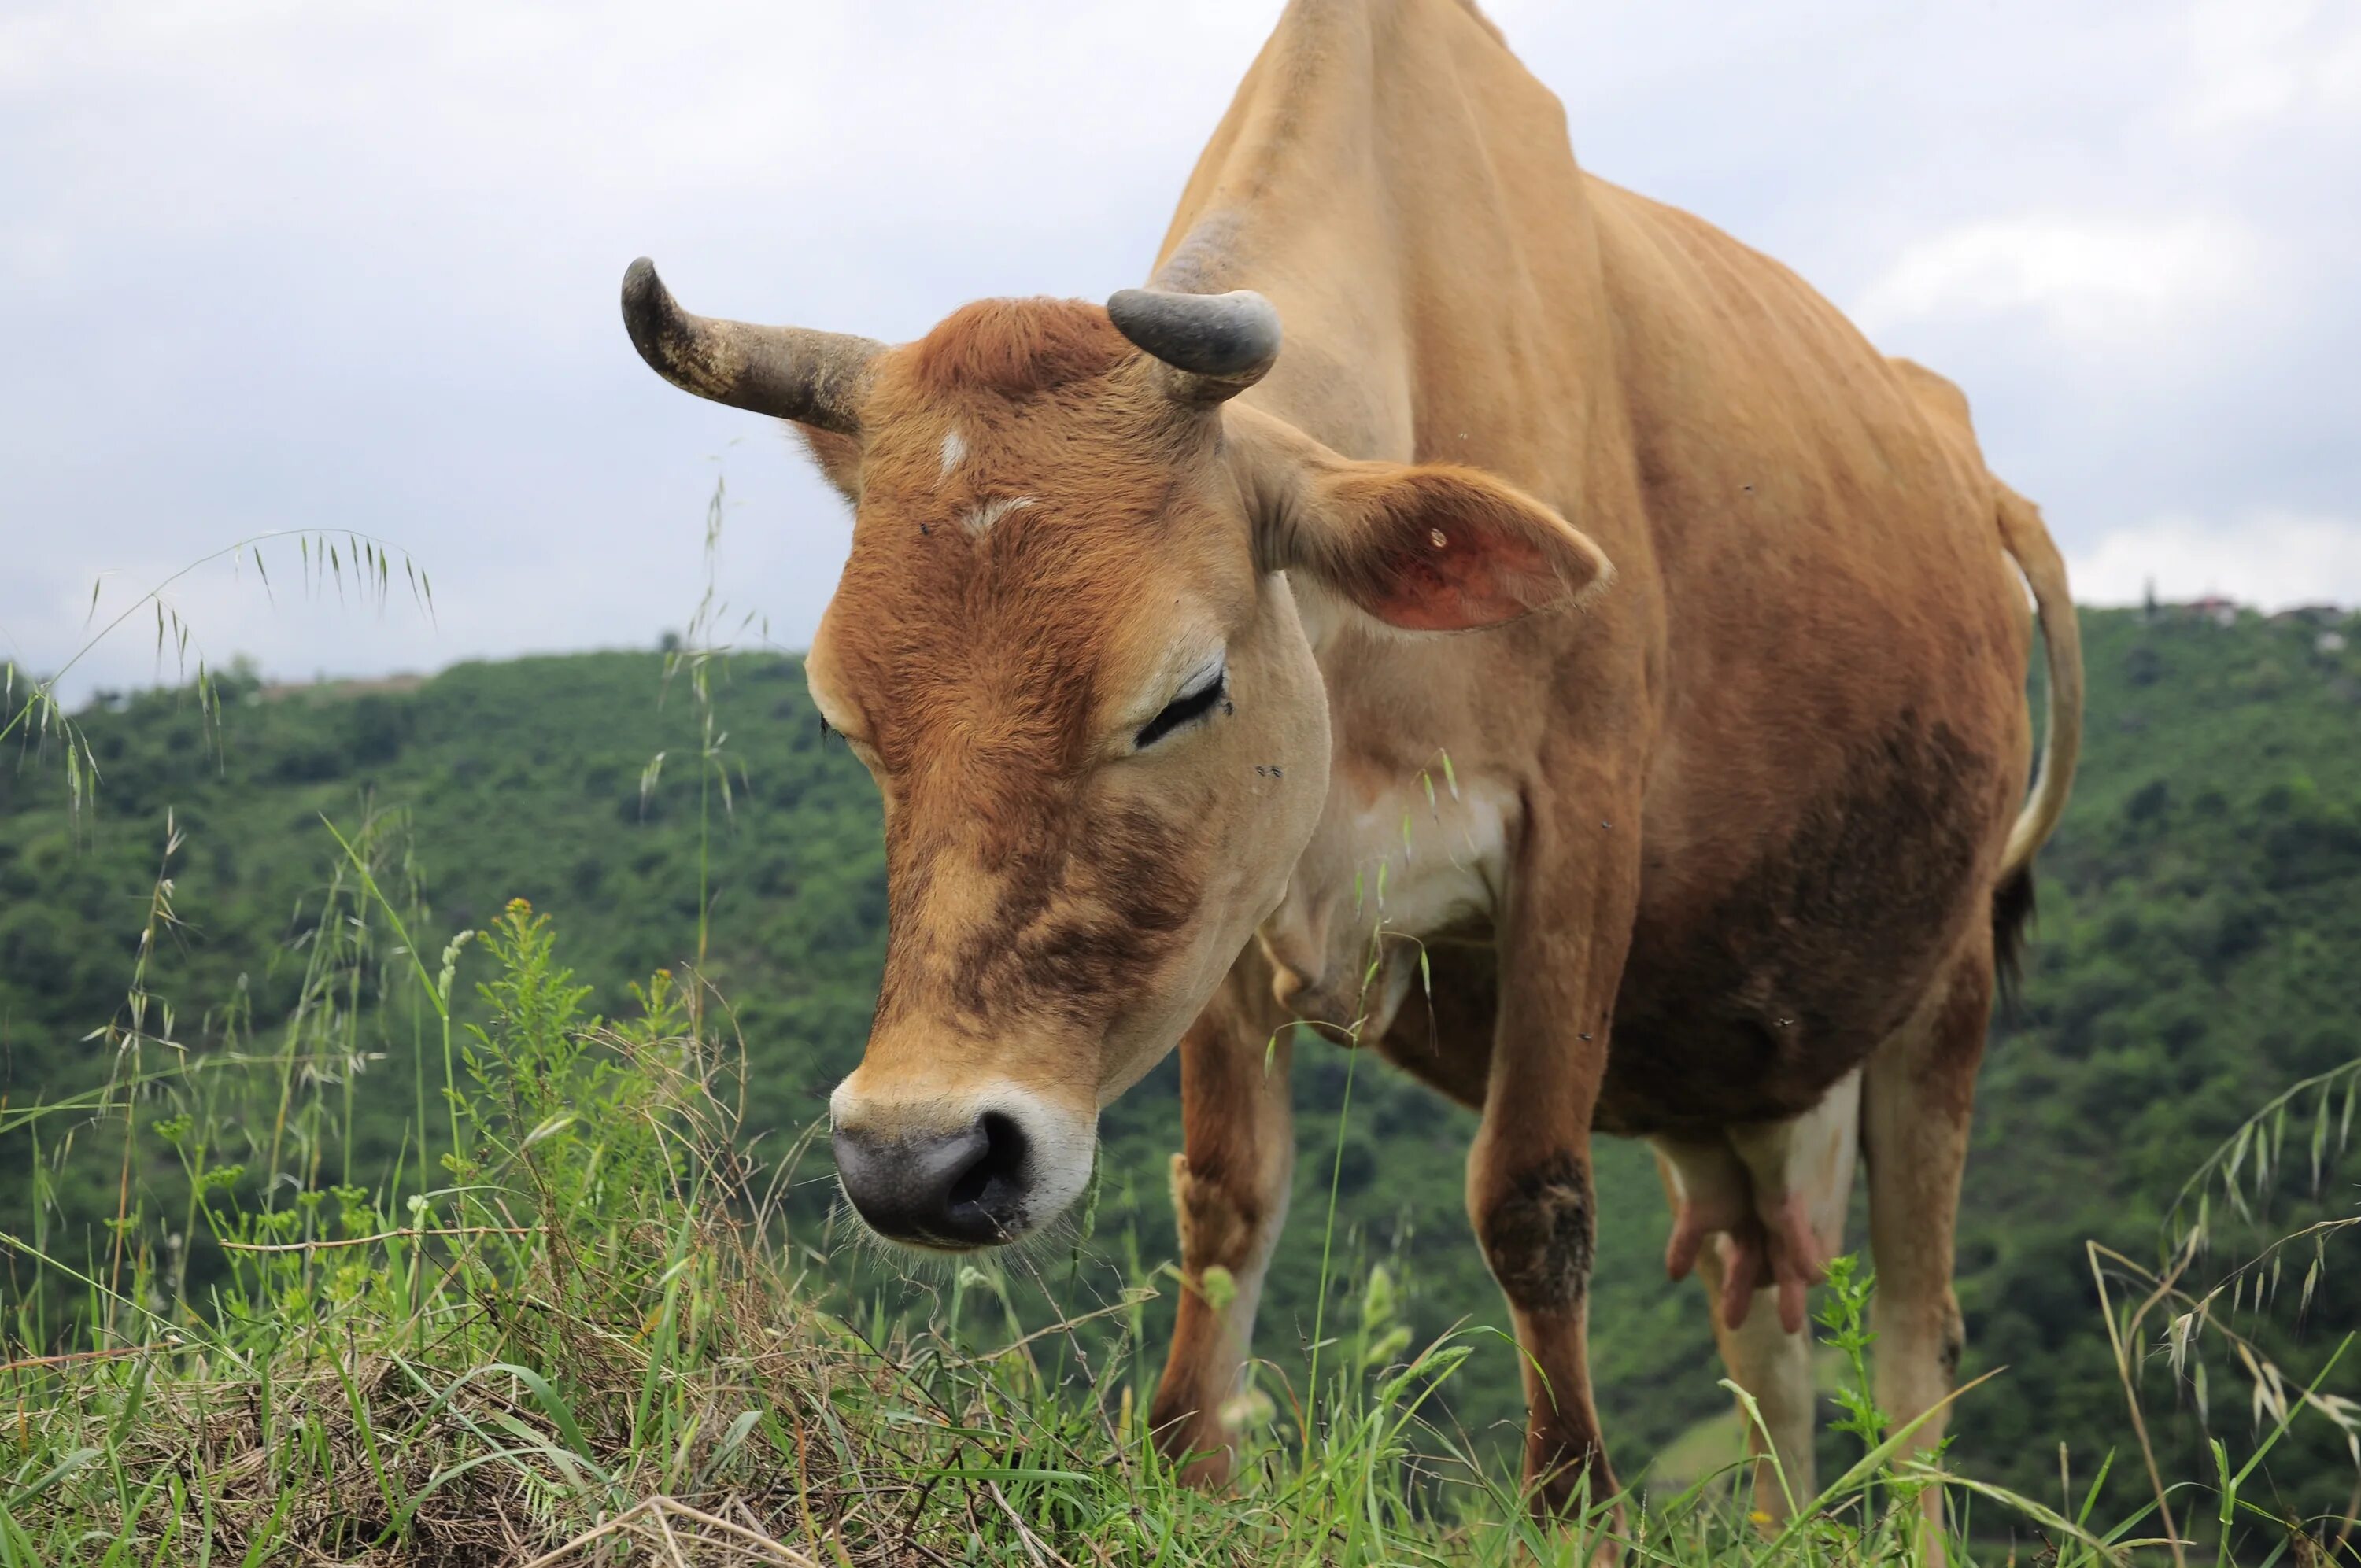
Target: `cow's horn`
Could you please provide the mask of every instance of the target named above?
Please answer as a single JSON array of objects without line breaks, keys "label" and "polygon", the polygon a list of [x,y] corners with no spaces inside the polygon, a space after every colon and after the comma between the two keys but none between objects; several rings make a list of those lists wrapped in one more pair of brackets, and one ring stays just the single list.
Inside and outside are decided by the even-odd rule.
[{"label": "cow's horn", "polygon": [[1274,364],[1281,344],[1280,322],[1276,309],[1258,292],[1242,290],[1213,296],[1132,288],[1114,293],[1105,305],[1115,324],[1126,339],[1170,368],[1169,388],[1176,399],[1189,403],[1213,404],[1235,395],[1259,380]]},{"label": "cow's horn", "polygon": [[621,301],[625,326],[641,356],[665,379],[686,390],[725,404],[855,437],[860,434],[859,404],[870,361],[884,346],[875,341],[853,335],[698,317],[682,311],[646,257],[631,262],[623,280]]}]

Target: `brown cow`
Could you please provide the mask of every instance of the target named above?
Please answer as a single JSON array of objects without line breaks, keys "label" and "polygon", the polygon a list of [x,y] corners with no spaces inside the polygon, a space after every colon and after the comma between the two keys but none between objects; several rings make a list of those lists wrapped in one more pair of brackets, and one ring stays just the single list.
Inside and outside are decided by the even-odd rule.
[{"label": "brown cow", "polygon": [[[1186,1151],[1173,1162],[1185,1273],[1227,1268],[1235,1297],[1186,1293],[1152,1420],[1208,1480],[1230,1463],[1218,1410],[1235,1386],[1290,1187],[1290,1022],[1327,1021],[1483,1113],[1468,1168],[1467,1208],[1527,1354],[1528,1475],[1543,1508],[1609,1484],[1585,1362],[1593,1129],[1654,1139],[1676,1211],[1668,1266],[1707,1274],[1731,1373],[1760,1398],[1790,1478],[1808,1496],[1811,1408],[1802,1293],[1839,1235],[1857,1143],[1870,1168],[1881,1402],[1905,1420],[1942,1397],[1961,1344],[1950,1279],[1954,1211],[1995,970],[2030,899],[2029,861],[2061,811],[2077,744],[2081,672],[2066,580],[2035,511],[1986,472],[1955,389],[1874,348],[1796,277],[1704,224],[1577,171],[1559,106],[1463,0],[1296,0],[1253,67],[1191,179],[1149,288],[1108,302],[991,301],[965,307],[911,345],[686,316],[642,261],[626,277],[625,320],[648,362],[690,391],[797,422],[856,513],[851,558],[807,660],[812,696],[883,790],[891,905],[885,968],[867,1054],[831,1102],[843,1190],[878,1232],[925,1247],[1004,1243],[1055,1219],[1086,1185],[1098,1110],[1180,1045]],[[2027,581],[2048,632],[2050,744],[2027,804]]]}]

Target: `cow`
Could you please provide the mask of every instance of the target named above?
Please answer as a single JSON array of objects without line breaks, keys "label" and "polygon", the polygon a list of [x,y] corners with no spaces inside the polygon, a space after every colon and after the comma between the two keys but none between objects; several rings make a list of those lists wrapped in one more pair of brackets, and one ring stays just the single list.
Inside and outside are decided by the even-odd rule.
[{"label": "cow", "polygon": [[[805,664],[813,702],[882,790],[889,910],[883,974],[865,1055],[829,1102],[841,1189],[868,1227],[920,1249],[990,1248],[1040,1230],[1073,1206],[1091,1178],[1098,1113],[1178,1047],[1184,1124],[1172,1174],[1185,1290],[1151,1415],[1162,1449],[1211,1486],[1235,1464],[1224,1424],[1290,1192],[1291,1025],[1325,1024],[1481,1113],[1466,1169],[1468,1217],[1513,1319],[1530,1409],[1522,1473],[1545,1514],[1613,1489],[1585,1357],[1597,1133],[1652,1139],[1675,1212],[1667,1267],[1704,1277],[1730,1376],[1754,1396],[1792,1490],[1810,1497],[1812,1401],[1804,1294],[1840,1240],[1857,1154],[1868,1168],[1879,1402],[1931,1447],[1962,1343],[1951,1279],[1955,1208],[1994,985],[2031,906],[2031,861],[2063,809],[2080,734],[2080,654],[2064,567],[2035,509],[1988,472],[1957,389],[1875,348],[1795,275],[1697,219],[1579,170],[1561,108],[1468,0],[1292,0],[1191,175],[1148,283],[1106,301],[984,300],[907,345],[686,314],[643,258],[626,273],[622,311],[639,354],[684,389],[793,423],[854,512],[850,556]],[[2026,690],[2037,619],[2047,656],[2047,743],[2037,773]]]}]

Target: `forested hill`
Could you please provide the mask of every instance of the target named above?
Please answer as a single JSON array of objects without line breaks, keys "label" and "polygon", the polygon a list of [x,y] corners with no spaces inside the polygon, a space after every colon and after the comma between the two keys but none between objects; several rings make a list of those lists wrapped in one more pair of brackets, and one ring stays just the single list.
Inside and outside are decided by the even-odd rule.
[{"label": "forested hill", "polygon": [[[151,694],[81,716],[100,773],[93,807],[76,818],[54,751],[11,755],[0,768],[0,1106],[63,1098],[105,1079],[109,1053],[89,1036],[122,1009],[172,821],[184,841],[169,861],[173,911],[144,981],[191,1048],[216,1047],[230,1028],[266,1044],[301,982],[337,848],[322,818],[348,833],[371,814],[406,813],[406,866],[430,911],[414,938],[426,956],[516,895],[556,915],[563,957],[615,1007],[629,981],[696,954],[701,876],[710,894],[707,975],[730,1002],[752,1058],[750,1120],[783,1146],[823,1115],[826,1091],[858,1056],[881,952],[884,906],[874,789],[841,745],[825,739],[792,658],[747,656],[713,670],[714,755],[685,679],[665,686],[660,654],[607,652],[461,666],[425,682],[271,690],[229,682],[217,730],[185,696]],[[1988,1052],[1960,1236],[1970,1371],[2009,1369],[1968,1399],[1957,1426],[1961,1459],[2040,1497],[2055,1497],[2059,1442],[2071,1443],[2080,1476],[2129,1436],[2084,1243],[2154,1261],[2161,1220],[2185,1179],[2241,1119],[2289,1084],[2361,1053],[2361,622],[2086,611],[2089,736],[2072,811],[2043,861],[2040,917],[2021,1004]],[[1461,1212],[1466,1118],[1364,1062],[1338,1144],[1346,1053],[1317,1047],[1298,1052],[1302,1143],[1294,1228],[1267,1299],[1259,1347],[1284,1364],[1309,1337],[1332,1170],[1345,1254],[1398,1255],[1422,1332],[1500,1315]],[[1601,1156],[1601,1254],[1591,1322],[1603,1401],[1624,1468],[1689,1440],[1722,1408],[1701,1299],[1661,1278],[1664,1208],[1644,1150],[1618,1145]],[[1179,1135],[1170,1062],[1108,1116],[1107,1185],[1092,1243],[1114,1271],[1141,1276],[1172,1250],[1164,1164]],[[0,1135],[0,1228],[79,1257],[117,1201],[115,1167],[76,1151],[38,1215],[31,1132]],[[407,1014],[378,1019],[351,1112],[357,1165],[381,1171],[400,1157],[421,1099]],[[2305,1370],[2361,1319],[2361,1274],[2349,1236],[2336,1239],[2303,1324],[2287,1299],[2265,1336]],[[2334,1507],[2352,1479],[2340,1437],[2302,1426],[2268,1467],[2290,1506]],[[1456,1416],[1479,1430],[1516,1413],[1513,1353],[1488,1340],[1452,1394]],[[2348,1156],[2318,1204],[2283,1199],[2260,1227],[2222,1235],[2218,1264],[2322,1212],[2350,1212],[2359,1160]],[[2196,1421],[2165,1414],[2168,1474],[2198,1475]],[[2217,1371],[2213,1419],[2244,1429],[2245,1394]],[[2175,1403],[2160,1365],[2147,1382],[2152,1413]],[[2361,1389],[2361,1361],[2337,1376]]]}]

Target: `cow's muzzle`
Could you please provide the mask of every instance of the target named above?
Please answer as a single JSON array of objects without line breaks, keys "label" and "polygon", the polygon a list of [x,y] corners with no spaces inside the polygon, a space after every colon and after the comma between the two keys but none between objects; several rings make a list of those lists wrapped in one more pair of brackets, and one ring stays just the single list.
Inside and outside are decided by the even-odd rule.
[{"label": "cow's muzzle", "polygon": [[890,1240],[937,1249],[967,1250],[1012,1241],[1030,1227],[1027,1202],[1030,1141],[1015,1117],[992,1110],[953,1133],[904,1133],[885,1137],[862,1130],[839,1128],[831,1138],[840,1184],[862,1221]]}]

